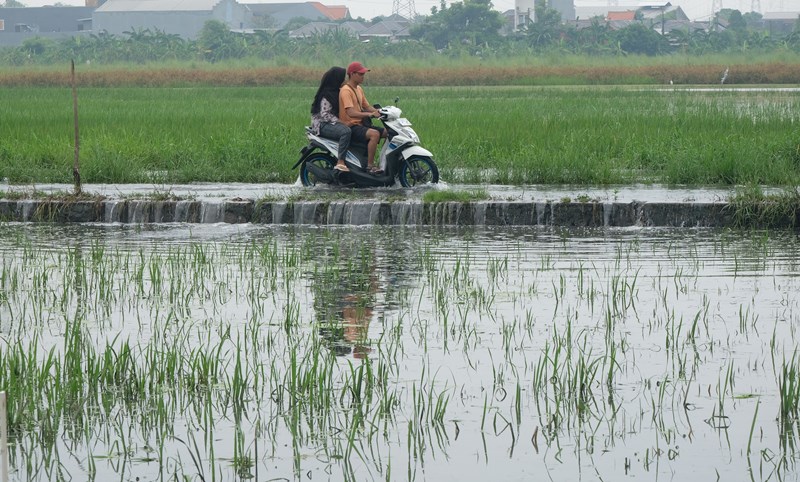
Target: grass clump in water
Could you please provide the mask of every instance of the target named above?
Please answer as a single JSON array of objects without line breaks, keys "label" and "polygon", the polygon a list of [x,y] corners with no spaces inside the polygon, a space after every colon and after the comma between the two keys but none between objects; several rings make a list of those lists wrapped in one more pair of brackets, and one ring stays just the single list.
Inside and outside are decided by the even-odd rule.
[{"label": "grass clump in water", "polygon": [[480,201],[484,201],[490,199],[488,192],[484,189],[477,189],[473,190],[461,190],[429,191],[423,195],[423,202],[428,203],[453,202],[459,202],[466,203]]},{"label": "grass clump in water", "polygon": [[786,188],[779,193],[771,194],[764,193],[763,189],[758,186],[749,186],[739,190],[729,199],[736,225],[740,227],[793,227],[797,225],[798,214],[800,213],[800,188]]}]

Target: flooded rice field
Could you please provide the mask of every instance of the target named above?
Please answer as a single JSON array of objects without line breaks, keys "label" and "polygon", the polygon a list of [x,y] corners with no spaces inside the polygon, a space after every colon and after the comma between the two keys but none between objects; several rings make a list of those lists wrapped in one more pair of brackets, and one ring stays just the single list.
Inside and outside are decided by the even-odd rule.
[{"label": "flooded rice field", "polygon": [[5,224],[0,231],[0,384],[8,393],[12,480],[623,480],[796,480],[800,429],[800,359],[796,353],[800,326],[800,241],[795,233],[677,229],[625,229],[342,227],[170,224],[142,226]]}]

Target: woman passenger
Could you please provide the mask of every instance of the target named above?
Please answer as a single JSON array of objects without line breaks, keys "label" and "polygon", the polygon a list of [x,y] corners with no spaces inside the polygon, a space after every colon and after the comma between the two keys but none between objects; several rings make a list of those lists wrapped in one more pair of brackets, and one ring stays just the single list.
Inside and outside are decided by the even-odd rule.
[{"label": "woman passenger", "polygon": [[332,139],[338,139],[338,160],[334,169],[344,172],[350,172],[345,162],[346,155],[350,144],[351,129],[339,120],[339,90],[345,80],[346,70],[341,67],[332,67],[322,75],[321,82],[311,107],[312,132],[317,135]]}]

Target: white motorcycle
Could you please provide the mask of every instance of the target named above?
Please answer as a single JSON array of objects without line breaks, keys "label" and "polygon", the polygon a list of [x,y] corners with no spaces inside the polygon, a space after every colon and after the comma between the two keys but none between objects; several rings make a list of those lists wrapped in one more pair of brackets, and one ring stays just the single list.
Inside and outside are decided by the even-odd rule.
[{"label": "white motorcycle", "polygon": [[304,186],[313,186],[319,183],[344,185],[356,187],[371,187],[394,186],[398,180],[404,188],[429,183],[439,183],[439,173],[431,152],[420,146],[419,138],[408,119],[401,117],[402,111],[396,106],[381,107],[376,105],[380,112],[380,118],[387,132],[387,136],[380,151],[379,166],[384,172],[380,174],[372,174],[367,171],[367,144],[352,143],[345,158],[350,172],[341,172],[334,169],[338,155],[338,141],[312,134],[310,127],[305,127],[309,144],[302,149],[300,159],[292,168],[300,167],[300,180]]}]

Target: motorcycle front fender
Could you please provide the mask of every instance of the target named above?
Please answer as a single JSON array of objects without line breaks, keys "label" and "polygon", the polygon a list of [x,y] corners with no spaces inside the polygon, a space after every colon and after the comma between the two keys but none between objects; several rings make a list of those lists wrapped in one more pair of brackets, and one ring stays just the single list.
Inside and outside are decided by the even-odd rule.
[{"label": "motorcycle front fender", "polygon": [[298,166],[302,164],[311,152],[315,149],[315,145],[308,145],[301,149],[300,154],[300,158],[292,167],[292,169],[296,169]]},{"label": "motorcycle front fender", "polygon": [[404,159],[408,159],[413,156],[431,157],[432,159],[433,154],[429,151],[419,146],[411,146],[402,150],[402,155]]}]

